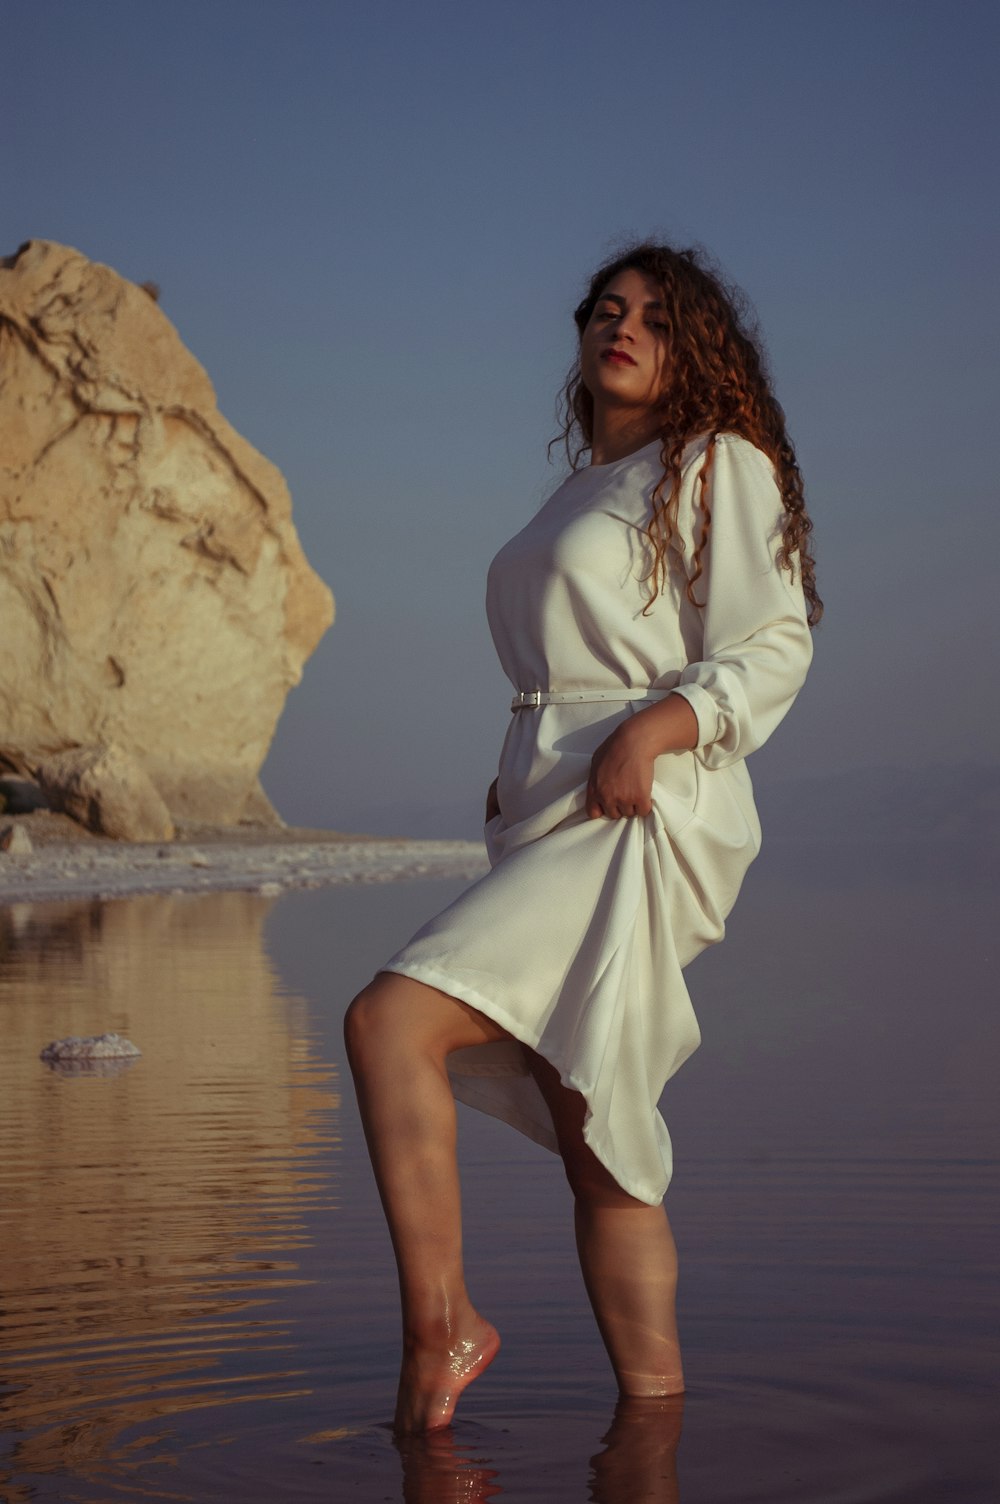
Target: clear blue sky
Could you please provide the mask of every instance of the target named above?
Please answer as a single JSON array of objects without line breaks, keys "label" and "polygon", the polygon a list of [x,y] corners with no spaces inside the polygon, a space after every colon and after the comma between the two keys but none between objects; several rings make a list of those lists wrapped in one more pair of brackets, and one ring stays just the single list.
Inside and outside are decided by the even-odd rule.
[{"label": "clear blue sky", "polygon": [[821,588],[829,606],[812,677],[791,718],[752,765],[761,781],[872,766],[997,761],[997,415],[997,89],[1000,8],[983,0],[802,0],[444,3],[314,0],[5,0],[0,5],[3,254],[34,236],[68,243],[135,279],[159,282],[164,310],[211,374],[225,415],[286,473],[305,550],[336,595],[339,617],[290,698],[264,774],[269,793],[290,821],[389,831],[430,828],[461,833],[492,774],[509,698],[486,632],[482,603],[485,566],[559,478],[545,463],[556,391],[572,356],[571,310],[592,267],[621,236],[652,233],[705,244],[756,303],[816,516]]}]

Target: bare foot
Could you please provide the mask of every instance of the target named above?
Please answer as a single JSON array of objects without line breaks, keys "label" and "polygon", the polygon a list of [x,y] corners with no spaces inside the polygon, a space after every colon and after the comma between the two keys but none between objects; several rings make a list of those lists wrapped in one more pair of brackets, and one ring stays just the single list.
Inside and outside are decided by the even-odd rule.
[{"label": "bare foot", "polygon": [[406,1344],[400,1378],[394,1427],[401,1434],[426,1432],[449,1425],[461,1392],[490,1365],[499,1350],[500,1338],[495,1328],[473,1311],[469,1320],[460,1333],[439,1345]]}]

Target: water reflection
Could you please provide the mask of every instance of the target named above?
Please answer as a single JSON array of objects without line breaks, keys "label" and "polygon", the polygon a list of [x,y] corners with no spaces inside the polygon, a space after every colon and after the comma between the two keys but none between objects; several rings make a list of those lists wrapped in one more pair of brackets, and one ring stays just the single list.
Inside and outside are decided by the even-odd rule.
[{"label": "water reflection", "polygon": [[[551,1155],[471,1112],[462,1123],[469,1264],[477,1299],[504,1331],[502,1358],[470,1392],[451,1433],[399,1451],[386,1428],[398,1359],[398,1313],[392,1256],[353,1102],[339,1113],[330,1059],[340,1059],[342,1006],[391,950],[442,905],[440,884],[397,884],[296,893],[271,904],[256,894],[0,909],[0,1501],[90,1504],[157,1498],[261,1504],[378,1504],[403,1498],[553,1504],[663,1504],[678,1495],[673,1450],[680,1415],[625,1409],[609,1429],[612,1382],[575,1262],[567,1198]],[[750,892],[725,945],[707,957],[697,985],[707,1032],[702,1057],[671,1084],[670,1118],[681,1153],[670,1196],[683,1259],[683,1332],[691,1381],[678,1466],[684,1499],[780,1504],[996,1497],[996,1152],[995,894],[816,890],[809,886]],[[48,1040],[115,1029],[144,1052],[122,1077],[56,1077],[37,1057]],[[307,998],[284,996],[267,955]]]},{"label": "water reflection", "polygon": [[676,1457],[683,1421],[684,1395],[654,1399],[624,1399],[619,1402],[611,1427],[603,1439],[604,1450],[591,1458],[590,1500],[594,1504],[677,1504],[679,1497]]},{"label": "water reflection", "polygon": [[[610,1427],[602,1438],[602,1449],[591,1458],[587,1499],[593,1504],[678,1504],[679,1494],[676,1459],[683,1421],[684,1397],[620,1399]],[[402,1463],[402,1504],[483,1504],[506,1493],[500,1455],[502,1449],[478,1438],[475,1442],[463,1439],[452,1427],[423,1436],[395,1439]]]},{"label": "water reflection", "polygon": [[[138,1482],[136,1471],[163,1456],[173,1414],[309,1392],[297,1354],[299,1336],[281,1304],[281,1291],[301,1283],[295,1254],[308,1244],[307,1214],[331,1203],[329,1167],[317,1158],[340,1144],[332,1069],[320,1061],[302,1000],[283,996],[262,944],[262,923],[271,902],[254,895],[229,894],[21,907],[0,911],[0,1024],[6,1055],[0,1125],[4,1151],[0,1172],[4,1296],[0,1319],[3,1384],[0,1425],[17,1436],[0,1483],[3,1498],[24,1497],[11,1475],[69,1469],[78,1478],[106,1478],[108,1466]],[[125,1074],[68,1077],[46,1070],[38,1050],[51,1039],[113,1030],[135,1040],[143,1054]]]},{"label": "water reflection", "polygon": [[457,1439],[453,1429],[449,1427],[421,1436],[395,1438],[403,1473],[402,1498],[405,1504],[484,1504],[504,1491],[496,1482],[497,1472],[486,1459],[476,1455],[480,1448]]}]

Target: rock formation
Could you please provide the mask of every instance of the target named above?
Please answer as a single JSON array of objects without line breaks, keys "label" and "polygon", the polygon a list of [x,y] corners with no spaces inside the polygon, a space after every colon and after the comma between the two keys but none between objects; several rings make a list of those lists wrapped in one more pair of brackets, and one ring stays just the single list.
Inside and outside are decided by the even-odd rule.
[{"label": "rock formation", "polygon": [[140,766],[116,745],[108,747],[71,749],[40,763],[37,769],[38,782],[51,807],[68,814],[90,830],[116,839],[136,841],[171,841],[175,833],[169,811],[149,777]]},{"label": "rock formation", "polygon": [[148,292],[64,246],[34,240],[0,266],[0,767],[34,776],[43,760],[70,749],[117,749],[146,773],[174,820],[227,824],[268,815],[258,776],[286,696],[333,616],[331,593],[307,564],[292,524],[290,497],[279,471],[221,418],[210,381]]}]

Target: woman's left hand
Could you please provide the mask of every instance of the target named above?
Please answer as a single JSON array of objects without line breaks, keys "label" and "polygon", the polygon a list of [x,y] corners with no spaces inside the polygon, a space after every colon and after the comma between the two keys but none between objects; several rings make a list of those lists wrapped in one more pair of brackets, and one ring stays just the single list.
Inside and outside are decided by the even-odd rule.
[{"label": "woman's left hand", "polygon": [[698,743],[698,719],[684,695],[672,694],[632,714],[619,724],[593,754],[586,794],[585,806],[588,817],[615,819],[648,815],[651,811],[655,757],[664,753],[693,749]]},{"label": "woman's left hand", "polygon": [[586,812],[589,818],[608,818],[613,819],[648,815],[652,809],[653,757],[647,749],[636,745],[636,739],[629,729],[635,722],[626,720],[593,753],[586,795]]}]

